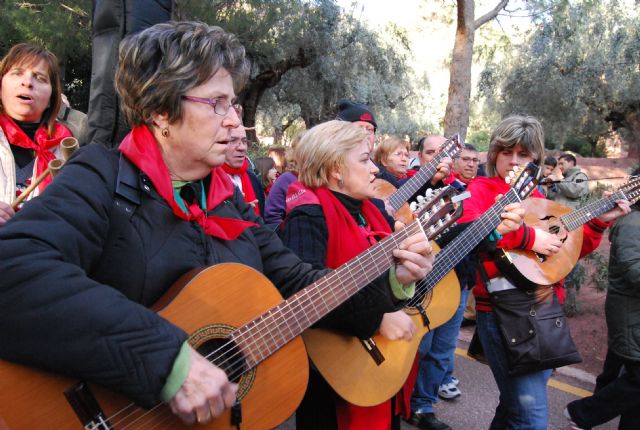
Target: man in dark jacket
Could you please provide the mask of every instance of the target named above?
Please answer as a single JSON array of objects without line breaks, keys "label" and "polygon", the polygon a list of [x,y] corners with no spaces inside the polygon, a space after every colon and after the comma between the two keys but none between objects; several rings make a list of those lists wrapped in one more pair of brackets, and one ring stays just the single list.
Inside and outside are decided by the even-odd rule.
[{"label": "man in dark jacket", "polygon": [[632,207],[632,211],[617,221],[610,233],[611,246],[609,265],[609,286],[606,300],[605,309],[608,332],[608,350],[602,373],[597,379],[595,393],[591,396],[569,403],[565,413],[576,427],[587,429],[598,426],[620,415],[619,430],[634,430],[640,428],[640,239],[640,204],[636,203]]}]

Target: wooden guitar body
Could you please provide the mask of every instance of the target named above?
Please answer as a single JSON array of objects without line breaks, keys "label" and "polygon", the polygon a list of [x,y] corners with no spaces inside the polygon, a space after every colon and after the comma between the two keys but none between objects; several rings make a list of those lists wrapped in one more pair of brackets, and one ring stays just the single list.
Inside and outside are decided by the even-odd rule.
[{"label": "wooden guitar body", "polygon": [[[394,186],[386,180],[377,178],[374,182],[374,186],[376,187],[376,198],[383,200],[387,199],[397,190]],[[414,217],[412,212],[409,206],[409,203],[405,203],[396,211],[394,215],[394,219],[403,223],[406,225],[413,221]]]},{"label": "wooden guitar body", "polygon": [[[218,338],[226,336],[230,331],[247,323],[283,301],[277,289],[260,273],[240,264],[222,264],[199,271],[183,288],[172,288],[162,299],[166,306],[158,313],[190,334],[190,343],[196,348]],[[241,429],[264,429],[273,428],[285,420],[295,411],[305,392],[308,376],[308,360],[301,337],[296,338],[261,362],[258,367],[244,374],[239,381],[238,397],[242,410]],[[71,379],[0,360],[0,413],[9,429],[51,429],[62,430],[83,429],[82,425],[62,393],[76,382]],[[114,415],[131,403],[124,397],[92,385],[93,393],[109,420],[112,427],[96,427],[96,430],[130,428],[179,429],[193,428],[185,425],[163,404],[149,411],[132,407],[124,414]],[[235,429],[230,420],[230,410],[226,410],[224,414],[208,425],[197,427],[210,430]]]},{"label": "wooden guitar body", "polygon": [[506,251],[496,262],[502,273],[520,285],[551,285],[566,277],[576,264],[579,258],[583,240],[583,226],[569,231],[561,222],[560,217],[571,213],[572,209],[546,199],[536,198],[524,199],[523,206],[525,210],[525,225],[535,227],[556,235],[564,243],[557,254],[549,256],[543,256],[529,250],[519,250],[513,249]]},{"label": "wooden guitar body", "polygon": [[[377,364],[358,338],[325,329],[309,329],[302,334],[309,355],[322,375],[336,392],[343,398],[351,403],[361,406],[371,406],[379,404],[393,397],[401,388],[410,372],[422,338],[427,332],[447,322],[454,314],[460,303],[460,287],[455,271],[450,271],[435,288],[425,295],[421,305],[426,309],[430,324],[428,329],[424,324],[420,314],[413,306],[403,309],[412,319],[418,330],[411,341],[389,341],[379,334],[373,336],[376,346],[384,358],[383,363]],[[435,253],[438,246],[433,243]]]}]

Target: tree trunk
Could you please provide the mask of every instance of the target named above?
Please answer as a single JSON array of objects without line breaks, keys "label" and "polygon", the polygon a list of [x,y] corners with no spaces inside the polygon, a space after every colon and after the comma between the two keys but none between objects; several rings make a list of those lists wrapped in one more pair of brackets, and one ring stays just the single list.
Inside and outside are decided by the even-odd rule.
[{"label": "tree trunk", "polygon": [[475,30],[494,18],[507,5],[509,0],[501,0],[492,10],[475,21],[475,0],[457,0],[457,23],[456,34],[450,69],[450,81],[448,95],[448,100],[445,112],[444,125],[444,136],[450,136],[456,132],[465,140],[469,122],[469,111],[471,88],[471,72]]},{"label": "tree trunk", "polygon": [[628,157],[636,160],[640,159],[640,111],[636,110],[630,110],[625,113],[625,126],[629,132],[628,147]]}]

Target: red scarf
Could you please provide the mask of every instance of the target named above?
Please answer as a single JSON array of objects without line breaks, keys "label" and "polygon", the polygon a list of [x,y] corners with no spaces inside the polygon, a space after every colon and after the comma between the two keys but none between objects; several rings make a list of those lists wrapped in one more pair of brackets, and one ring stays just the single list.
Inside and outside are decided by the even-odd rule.
[{"label": "red scarf", "polygon": [[[222,169],[229,175],[239,175],[241,179],[242,186],[242,190],[244,194],[244,200],[248,203],[255,202],[257,198],[256,197],[255,192],[248,173],[249,163],[245,157],[243,164],[240,168],[234,168],[225,163],[222,165]],[[261,215],[259,207],[256,202],[254,209],[257,215]]]},{"label": "red scarf", "polygon": [[[25,148],[33,149],[36,154],[36,162],[35,177],[41,175],[48,167],[49,162],[56,158],[50,149],[57,147],[62,139],[72,136],[71,132],[63,125],[55,122],[53,136],[49,139],[46,127],[44,123],[38,128],[34,137],[35,141],[31,140],[17,124],[10,117],[3,113],[0,116],[0,124],[10,144]],[[50,183],[52,179],[51,175],[47,175],[37,188],[41,192]]]},{"label": "red scarf", "polygon": [[364,229],[358,225],[352,216],[343,205],[327,187],[320,187],[313,190],[320,202],[327,223],[328,235],[326,266],[334,269],[338,267],[367,249],[377,241],[374,236],[387,236],[391,231],[388,223],[377,207],[367,200],[363,201],[361,212],[370,228]]},{"label": "red scarf", "polygon": [[[258,225],[252,222],[216,216],[208,215],[195,203],[188,205],[189,214],[185,213],[174,199],[174,192],[169,172],[153,135],[146,126],[137,126],[126,136],[120,145],[119,150],[144,173],[149,177],[158,192],[171,207],[176,216],[187,221],[195,221],[202,227],[206,234],[225,240],[234,240],[247,228]],[[234,187],[226,173],[221,168],[213,168],[211,172],[211,182],[207,198],[207,213],[234,194]]]}]

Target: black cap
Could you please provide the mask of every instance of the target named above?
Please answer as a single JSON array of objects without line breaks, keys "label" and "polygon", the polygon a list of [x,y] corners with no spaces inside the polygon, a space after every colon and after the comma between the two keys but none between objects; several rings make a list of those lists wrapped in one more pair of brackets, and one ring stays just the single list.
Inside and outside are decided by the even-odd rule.
[{"label": "black cap", "polygon": [[352,102],[346,99],[341,99],[338,103],[338,108],[337,119],[350,122],[364,121],[372,124],[376,130],[378,129],[373,115],[366,105]]}]

